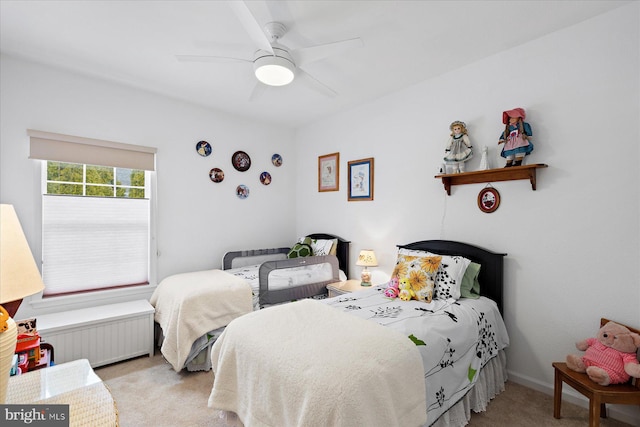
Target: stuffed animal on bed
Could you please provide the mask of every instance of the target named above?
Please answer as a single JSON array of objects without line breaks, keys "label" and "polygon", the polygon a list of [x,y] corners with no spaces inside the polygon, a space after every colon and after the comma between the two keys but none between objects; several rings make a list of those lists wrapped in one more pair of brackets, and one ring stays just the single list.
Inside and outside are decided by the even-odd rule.
[{"label": "stuffed animal on bed", "polygon": [[399,285],[399,298],[404,301],[408,301],[415,297],[415,293],[412,288],[407,278],[404,278],[400,280]]},{"label": "stuffed animal on bed", "polygon": [[399,296],[399,281],[397,277],[393,277],[388,283],[384,293],[385,296],[393,299]]},{"label": "stuffed animal on bed", "polygon": [[640,345],[640,335],[615,322],[609,321],[599,330],[596,338],[589,338],[575,343],[578,350],[585,351],[584,356],[569,354],[566,359],[568,368],[578,372],[586,372],[591,380],[603,386],[628,382],[630,376],[640,379],[640,364],[637,359],[637,350]]}]

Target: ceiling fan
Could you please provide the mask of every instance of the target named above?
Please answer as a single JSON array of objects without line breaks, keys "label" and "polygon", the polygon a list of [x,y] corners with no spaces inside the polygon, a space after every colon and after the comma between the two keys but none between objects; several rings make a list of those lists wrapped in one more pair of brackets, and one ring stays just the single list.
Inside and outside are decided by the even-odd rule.
[{"label": "ceiling fan", "polygon": [[309,74],[302,68],[307,64],[362,46],[363,42],[360,38],[356,38],[297,49],[290,49],[277,41],[287,32],[286,26],[279,22],[268,22],[262,26],[257,21],[244,1],[230,0],[226,2],[236,15],[256,46],[256,50],[251,58],[203,55],[175,55],[179,61],[200,62],[216,62],[221,60],[253,63],[254,73],[258,81],[249,99],[255,99],[269,86],[283,86],[289,84],[296,78],[303,80],[313,88],[326,96],[333,97],[337,96],[337,92]]}]

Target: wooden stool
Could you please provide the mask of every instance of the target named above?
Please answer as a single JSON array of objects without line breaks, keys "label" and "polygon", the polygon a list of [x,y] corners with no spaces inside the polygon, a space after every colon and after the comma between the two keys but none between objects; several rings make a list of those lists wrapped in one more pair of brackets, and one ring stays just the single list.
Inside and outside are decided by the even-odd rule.
[{"label": "wooden stool", "polygon": [[[551,363],[554,368],[554,418],[561,418],[562,384],[566,383],[585,396],[589,399],[589,427],[598,427],[600,418],[606,418],[606,403],[615,404],[627,404],[640,405],[640,379],[632,378],[626,383],[604,386],[602,386],[594,382],[584,373],[580,373],[569,369],[566,363],[560,362]],[[623,325],[633,332],[640,333],[638,329]],[[601,326],[610,321],[602,317],[601,322]]]}]

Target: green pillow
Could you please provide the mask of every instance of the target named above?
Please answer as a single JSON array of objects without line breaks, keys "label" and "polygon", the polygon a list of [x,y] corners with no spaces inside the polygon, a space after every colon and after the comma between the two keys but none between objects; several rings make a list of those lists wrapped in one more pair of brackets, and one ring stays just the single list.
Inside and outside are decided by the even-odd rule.
[{"label": "green pillow", "polygon": [[476,299],[480,297],[480,285],[478,279],[479,272],[482,265],[472,262],[471,262],[467,268],[463,277],[461,284],[461,297],[470,298]]},{"label": "green pillow", "polygon": [[307,257],[313,255],[311,244],[311,238],[307,237],[303,241],[302,243],[296,243],[291,249],[288,253],[287,257],[290,258]]}]

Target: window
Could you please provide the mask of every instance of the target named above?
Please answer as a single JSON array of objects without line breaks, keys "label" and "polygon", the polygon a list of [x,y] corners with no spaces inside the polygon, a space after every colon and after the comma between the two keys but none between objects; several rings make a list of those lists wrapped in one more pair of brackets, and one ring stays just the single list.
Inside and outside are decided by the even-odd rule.
[{"label": "window", "polygon": [[44,297],[129,286],[146,284],[150,282],[151,227],[151,176],[155,163],[155,149],[28,130],[31,140],[31,158],[43,159],[42,242],[42,272],[45,285]]},{"label": "window", "polygon": [[46,166],[46,193],[43,197],[43,279],[46,285],[44,296],[48,296],[139,284],[148,284],[149,260],[149,200],[145,198],[145,171],[138,170],[47,161]]},{"label": "window", "polygon": [[145,171],[125,168],[121,168],[48,161],[46,169],[46,194],[53,194],[83,196],[121,197],[128,198],[145,198]]}]

